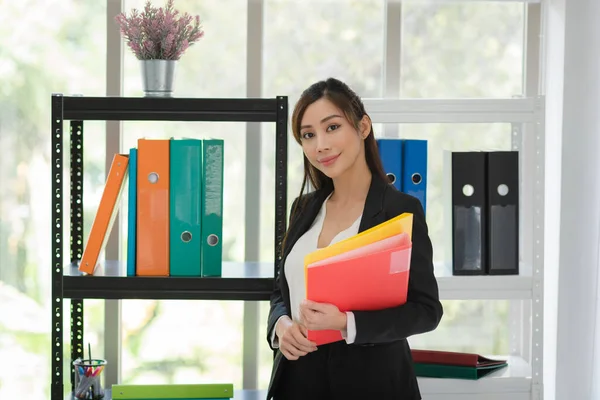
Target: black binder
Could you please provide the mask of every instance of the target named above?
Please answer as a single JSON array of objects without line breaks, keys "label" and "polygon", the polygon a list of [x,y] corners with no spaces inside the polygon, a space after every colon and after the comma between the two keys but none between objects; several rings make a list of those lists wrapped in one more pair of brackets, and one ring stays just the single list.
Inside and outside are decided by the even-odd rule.
[{"label": "black binder", "polygon": [[489,242],[488,251],[488,273],[493,275],[512,274],[519,274],[519,157],[517,151],[488,152],[487,170],[488,174],[488,238]]},{"label": "black binder", "polygon": [[486,163],[487,157],[485,152],[452,152],[452,230],[453,264],[452,271],[454,275],[481,275],[486,273],[487,253],[487,214]]}]

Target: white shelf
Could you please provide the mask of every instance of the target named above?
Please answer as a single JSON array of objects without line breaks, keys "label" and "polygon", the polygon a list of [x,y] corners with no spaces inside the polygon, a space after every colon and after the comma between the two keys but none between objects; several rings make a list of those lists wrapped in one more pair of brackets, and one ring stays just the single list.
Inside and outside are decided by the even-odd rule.
[{"label": "white shelf", "polygon": [[538,118],[537,112],[540,106],[540,100],[536,98],[476,99],[397,99],[363,98],[363,104],[373,123],[498,123],[503,122],[518,123],[537,122]]},{"label": "white shelf", "polygon": [[463,299],[532,299],[532,278],[525,276],[441,276],[437,278],[440,296],[440,299],[446,300]]},{"label": "white shelf", "polygon": [[[519,267],[526,274],[518,275],[493,275],[453,276],[447,263],[436,263],[434,272],[438,283],[440,298],[445,300],[494,299],[504,300],[509,299],[518,300],[531,299],[533,282],[531,275],[526,275],[527,271],[532,271],[525,264]],[[273,264],[268,262],[225,262],[223,266],[223,276],[230,278],[273,278]],[[117,271],[125,271],[121,265]]]},{"label": "white shelf", "polygon": [[531,374],[531,367],[523,358],[514,356],[507,357],[497,356],[489,356],[496,359],[508,359],[508,367],[494,372],[478,380],[446,379],[418,377],[418,381],[423,400],[526,400],[530,400],[532,387]]},{"label": "white shelf", "polygon": [[[519,300],[532,298],[532,293],[533,281],[531,275],[522,274],[520,275],[488,275],[456,276],[452,275],[450,268],[443,264],[436,264],[434,272],[438,283],[440,298],[445,300],[464,299],[515,299]],[[528,270],[522,264],[521,271]]]}]

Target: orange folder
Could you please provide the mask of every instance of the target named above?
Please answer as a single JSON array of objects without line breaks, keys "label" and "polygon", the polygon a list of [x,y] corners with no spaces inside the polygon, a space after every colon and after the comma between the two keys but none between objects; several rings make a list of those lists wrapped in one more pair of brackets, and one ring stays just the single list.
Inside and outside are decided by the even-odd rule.
[{"label": "orange folder", "polygon": [[107,177],[103,193],[90,232],[79,266],[79,271],[89,274],[93,274],[98,262],[100,252],[104,249],[117,214],[126,176],[128,172],[128,155],[119,154],[115,154]]},{"label": "orange folder", "polygon": [[170,139],[138,139],[137,217],[136,276],[169,276],[169,208],[170,172],[169,168],[170,144]]},{"label": "orange folder", "polygon": [[[389,237],[307,265],[306,270],[306,298],[315,302],[335,304],[341,311],[378,310],[398,306],[406,303],[407,295],[412,246],[411,238],[407,232],[402,232]],[[319,345],[335,342],[343,339],[340,331],[332,330],[309,331],[308,339]]]}]

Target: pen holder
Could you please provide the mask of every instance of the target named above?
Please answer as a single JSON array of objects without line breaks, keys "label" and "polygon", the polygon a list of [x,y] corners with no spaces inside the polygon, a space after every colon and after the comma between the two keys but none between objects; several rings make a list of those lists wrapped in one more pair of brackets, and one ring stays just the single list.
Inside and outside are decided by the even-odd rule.
[{"label": "pen holder", "polygon": [[102,382],[102,373],[107,363],[105,359],[99,359],[83,360],[79,358],[73,362],[75,379],[74,386],[73,398],[83,400],[100,400],[105,397],[105,393]]}]

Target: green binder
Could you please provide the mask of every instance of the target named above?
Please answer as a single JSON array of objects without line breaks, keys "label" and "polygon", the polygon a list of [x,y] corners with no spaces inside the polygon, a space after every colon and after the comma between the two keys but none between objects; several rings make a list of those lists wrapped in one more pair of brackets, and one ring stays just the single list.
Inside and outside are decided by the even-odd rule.
[{"label": "green binder", "polygon": [[203,165],[202,181],[203,183],[202,198],[202,239],[201,246],[202,276],[222,276],[222,268],[223,196],[224,141],[220,139],[203,139]]},{"label": "green binder", "polygon": [[177,399],[225,399],[233,397],[233,384],[175,384],[153,385],[130,385],[118,384],[112,386],[112,399],[142,400]]},{"label": "green binder", "polygon": [[171,276],[201,276],[201,203],[202,181],[202,141],[195,139],[171,139],[170,148],[170,262],[169,270]]},{"label": "green binder", "polygon": [[436,364],[414,363],[414,369],[416,376],[425,377],[476,380],[489,374],[490,373],[507,366],[507,363],[487,366],[473,367],[459,366]]}]

